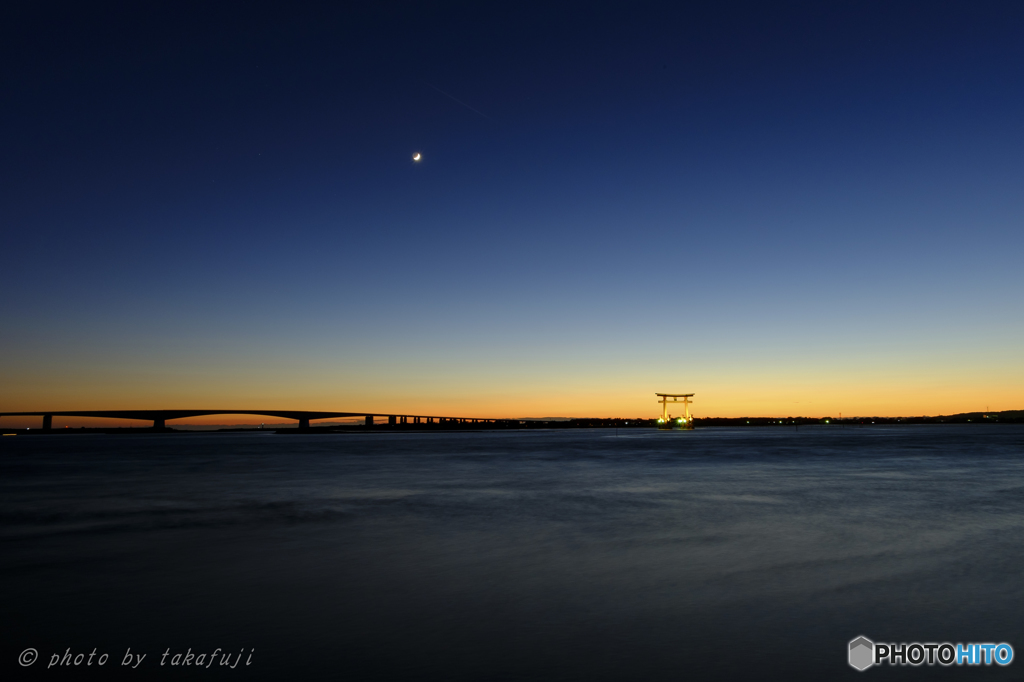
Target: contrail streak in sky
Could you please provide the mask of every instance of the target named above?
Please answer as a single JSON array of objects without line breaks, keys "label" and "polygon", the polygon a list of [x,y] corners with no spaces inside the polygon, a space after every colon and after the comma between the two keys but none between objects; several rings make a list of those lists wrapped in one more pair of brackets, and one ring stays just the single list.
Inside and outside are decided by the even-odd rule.
[{"label": "contrail streak in sky", "polygon": [[433,89],[481,116],[490,121],[492,119],[476,109],[458,99],[446,92],[426,81],[422,79],[420,80]]}]

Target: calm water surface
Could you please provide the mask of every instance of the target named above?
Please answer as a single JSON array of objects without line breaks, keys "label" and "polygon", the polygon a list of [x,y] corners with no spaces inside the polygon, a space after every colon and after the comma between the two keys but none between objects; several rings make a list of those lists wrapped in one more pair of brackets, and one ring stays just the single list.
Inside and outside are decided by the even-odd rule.
[{"label": "calm water surface", "polygon": [[[709,429],[692,433],[613,430],[341,435],[205,434],[11,437],[0,439],[0,611],[4,678],[120,679],[581,680],[774,679],[1024,679],[1024,427],[946,426]],[[846,666],[846,643],[861,633],[876,641],[1010,642],[1020,658],[1006,668],[876,668],[860,674]],[[246,655],[236,669],[159,666],[161,653],[211,652],[218,647]],[[108,652],[106,666],[46,669],[52,654]],[[15,660],[27,646],[39,650],[40,661],[24,669]],[[120,665],[128,648],[147,656],[136,670]]]}]

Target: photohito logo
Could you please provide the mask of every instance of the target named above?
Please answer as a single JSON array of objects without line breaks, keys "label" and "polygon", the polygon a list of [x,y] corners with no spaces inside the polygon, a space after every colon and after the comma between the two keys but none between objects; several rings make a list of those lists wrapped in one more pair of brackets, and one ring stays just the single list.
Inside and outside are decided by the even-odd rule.
[{"label": "photohito logo", "polygon": [[873,665],[874,647],[874,643],[861,635],[849,643],[849,664],[858,670],[862,671]]},{"label": "photohito logo", "polygon": [[890,665],[933,665],[937,663],[944,666],[957,665],[996,665],[1004,666],[1011,663],[1014,655],[1012,646],[1006,643],[971,643],[967,644],[935,643],[875,643],[863,636],[859,636],[848,643],[848,663],[861,672],[874,665],[881,665],[884,660]]}]

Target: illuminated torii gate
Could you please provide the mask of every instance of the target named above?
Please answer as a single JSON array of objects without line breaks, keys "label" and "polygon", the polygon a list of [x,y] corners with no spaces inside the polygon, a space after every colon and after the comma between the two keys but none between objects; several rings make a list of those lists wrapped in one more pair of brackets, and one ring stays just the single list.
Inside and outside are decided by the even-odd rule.
[{"label": "illuminated torii gate", "polygon": [[[665,394],[655,393],[661,400],[663,409],[662,416],[659,420],[658,424],[660,429],[674,429],[672,428],[691,430],[693,429],[693,420],[689,412],[690,398],[696,394]],[[684,406],[684,415],[673,422],[668,414],[667,408],[670,397],[672,403],[682,402]],[[681,402],[678,398],[682,398]]]}]

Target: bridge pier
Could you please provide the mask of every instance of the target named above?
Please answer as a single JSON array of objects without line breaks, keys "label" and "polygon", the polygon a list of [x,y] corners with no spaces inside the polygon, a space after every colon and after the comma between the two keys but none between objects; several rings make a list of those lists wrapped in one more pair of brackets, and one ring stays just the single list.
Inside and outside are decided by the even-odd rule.
[{"label": "bridge pier", "polygon": [[310,427],[310,419],[307,417],[299,418],[299,430],[308,430]]},{"label": "bridge pier", "polygon": [[374,420],[373,416],[366,415],[365,418],[364,422],[365,426],[372,427],[374,424]]},{"label": "bridge pier", "polygon": [[47,431],[52,430],[52,415],[43,415],[42,430]]},{"label": "bridge pier", "polygon": [[157,430],[166,428],[166,422],[165,418],[158,418],[154,420],[153,429]]},{"label": "bridge pier", "polygon": [[388,424],[391,425],[395,425],[396,423],[396,416],[394,415],[389,415],[388,418]]}]

